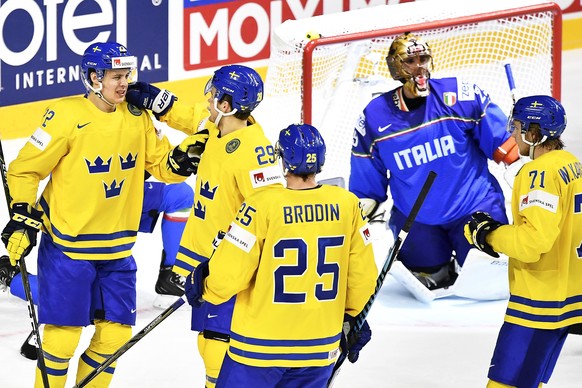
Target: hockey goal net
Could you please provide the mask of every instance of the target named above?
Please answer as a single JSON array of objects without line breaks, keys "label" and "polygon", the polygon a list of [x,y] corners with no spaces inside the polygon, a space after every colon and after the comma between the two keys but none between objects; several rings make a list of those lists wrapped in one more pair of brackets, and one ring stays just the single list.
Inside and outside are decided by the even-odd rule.
[{"label": "hockey goal net", "polygon": [[[411,31],[423,37],[431,46],[434,59],[433,78],[454,76],[472,81],[490,94],[493,100],[509,115],[512,105],[512,98],[505,73],[504,64],[510,61],[517,88],[517,95],[548,94],[560,98],[561,66],[561,12],[557,4],[522,0],[504,0],[472,1],[447,0],[443,1],[422,1],[393,5],[386,5],[284,22],[273,32],[271,52],[265,86],[265,98],[255,113],[269,137],[274,143],[280,130],[292,123],[306,122],[315,126],[321,131],[327,146],[326,164],[320,178],[341,177],[348,181],[353,128],[361,111],[373,97],[401,85],[391,79],[385,60],[390,44],[395,37],[407,31]],[[322,37],[312,40],[305,38],[308,34]]]}]

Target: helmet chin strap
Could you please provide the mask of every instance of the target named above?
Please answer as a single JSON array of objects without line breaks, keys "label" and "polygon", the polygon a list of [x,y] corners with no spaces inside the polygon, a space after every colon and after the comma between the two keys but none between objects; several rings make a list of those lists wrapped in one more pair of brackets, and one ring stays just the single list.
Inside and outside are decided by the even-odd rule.
[{"label": "helmet chin strap", "polygon": [[218,125],[220,121],[223,116],[229,116],[234,115],[237,111],[237,109],[235,108],[230,112],[229,113],[225,113],[221,110],[219,109],[218,104],[218,98],[214,98],[214,108],[218,113],[214,123],[218,128]]},{"label": "helmet chin strap", "polygon": [[527,133],[521,133],[522,141],[530,146],[529,151],[529,156],[533,161],[534,157],[535,147],[541,144],[546,141],[547,137],[548,136],[543,136],[541,140],[537,142],[534,143],[529,141],[525,139],[525,134]]},{"label": "helmet chin strap", "polygon": [[98,81],[100,87],[96,88],[94,88],[83,76],[83,81],[87,89],[91,90],[94,94],[108,105],[112,107],[116,107],[116,104],[112,103],[105,99],[106,98],[102,95],[101,91],[103,87],[101,81]]}]

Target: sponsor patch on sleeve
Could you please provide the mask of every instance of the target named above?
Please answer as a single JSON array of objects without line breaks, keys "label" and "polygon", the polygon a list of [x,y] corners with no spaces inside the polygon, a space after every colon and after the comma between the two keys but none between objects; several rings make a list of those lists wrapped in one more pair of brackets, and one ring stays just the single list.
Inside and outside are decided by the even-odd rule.
[{"label": "sponsor patch on sleeve", "polygon": [[530,207],[536,206],[549,211],[556,214],[557,210],[559,201],[559,197],[541,190],[534,190],[525,195],[520,197],[519,208],[520,211]]},{"label": "sponsor patch on sleeve", "polygon": [[284,184],[284,180],[281,169],[278,165],[274,165],[254,170],[249,172],[252,186],[252,187],[257,188],[262,187],[276,183]]},{"label": "sponsor patch on sleeve", "polygon": [[29,140],[29,142],[39,149],[39,150],[44,151],[50,142],[52,138],[52,136],[48,133],[39,127],[31,136]]},{"label": "sponsor patch on sleeve", "polygon": [[372,241],[370,229],[370,225],[367,223],[359,229],[359,231],[363,239],[365,245],[367,245],[371,243]]},{"label": "sponsor patch on sleeve", "polygon": [[224,238],[225,240],[230,242],[239,248],[247,253],[249,253],[256,241],[256,236],[234,223],[231,224]]},{"label": "sponsor patch on sleeve", "polygon": [[457,93],[458,101],[471,101],[475,100],[475,92],[473,83],[461,79],[457,79]]}]

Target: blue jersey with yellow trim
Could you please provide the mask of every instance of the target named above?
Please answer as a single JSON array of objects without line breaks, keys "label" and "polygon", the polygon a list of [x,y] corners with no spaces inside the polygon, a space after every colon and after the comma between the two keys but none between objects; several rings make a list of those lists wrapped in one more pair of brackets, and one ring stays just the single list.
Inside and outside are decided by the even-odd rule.
[{"label": "blue jersey with yellow trim", "polygon": [[141,213],[144,190],[144,169],[159,179],[168,183],[184,181],[185,177],[174,174],[167,166],[168,154],[172,147],[166,138],[157,132],[148,114],[126,103],[118,104],[115,112],[107,113],[102,111],[86,98],[79,96],[60,100],[49,106],[39,126],[10,165],[7,176],[13,202],[35,203],[40,181],[51,175],[39,201],[39,207],[44,211],[43,222],[45,230],[58,248],[72,259],[94,260],[117,259],[128,257],[136,238]]},{"label": "blue jersey with yellow trim", "polygon": [[237,294],[232,321],[229,355],[236,362],[256,366],[300,367],[329,365],[336,360],[344,313],[356,316],[368,301],[376,285],[377,271],[371,241],[370,229],[362,214],[357,197],[346,190],[335,186],[322,185],[312,189],[292,190],[278,187],[268,188],[246,199],[209,264],[209,275],[205,282],[204,299],[214,304],[222,303]]},{"label": "blue jersey with yellow trim", "polygon": [[513,225],[505,225],[490,233],[487,240],[495,251],[502,252],[509,256],[509,278],[510,296],[505,321],[526,327],[544,329],[554,329],[582,322],[582,310],[580,304],[582,297],[582,165],[573,154],[563,150],[554,150],[540,156],[523,166],[515,179],[512,197]]},{"label": "blue jersey with yellow trim", "polygon": [[387,198],[387,188],[389,187],[396,208],[405,214],[410,212],[419,189],[431,170],[438,174],[437,182],[429,194],[416,220],[427,225],[437,225],[458,219],[471,213],[492,187],[501,194],[500,185],[489,172],[487,163],[497,148],[511,136],[505,131],[507,119],[499,107],[492,102],[487,94],[476,85],[456,78],[430,79],[430,92],[423,105],[412,111],[407,111],[402,94],[402,87],[383,94],[371,101],[360,116],[354,132],[349,187],[359,198],[370,198],[383,203]]}]

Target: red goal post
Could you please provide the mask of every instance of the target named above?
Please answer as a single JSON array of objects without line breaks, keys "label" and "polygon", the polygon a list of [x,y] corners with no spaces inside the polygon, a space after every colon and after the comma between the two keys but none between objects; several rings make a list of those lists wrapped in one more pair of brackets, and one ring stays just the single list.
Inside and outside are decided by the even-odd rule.
[{"label": "red goal post", "polygon": [[[492,99],[508,114],[513,104],[503,65],[509,60],[512,65],[518,96],[537,94],[550,94],[559,99],[561,86],[561,46],[562,26],[561,9],[554,3],[526,0],[490,0],[483,2],[452,0],[433,0],[373,7],[353,11],[284,22],[273,32],[271,52],[265,85],[265,98],[256,113],[270,139],[275,140],[279,130],[291,123],[303,122],[310,123],[320,129],[327,145],[326,161],[322,177],[342,176],[348,180],[350,152],[354,126],[362,109],[376,95],[394,88],[400,84],[391,79],[384,59],[394,37],[410,30],[423,37],[432,48],[435,68],[432,73],[433,78],[454,76],[472,81],[491,95]],[[308,34],[322,37],[311,40],[305,38]]]}]

